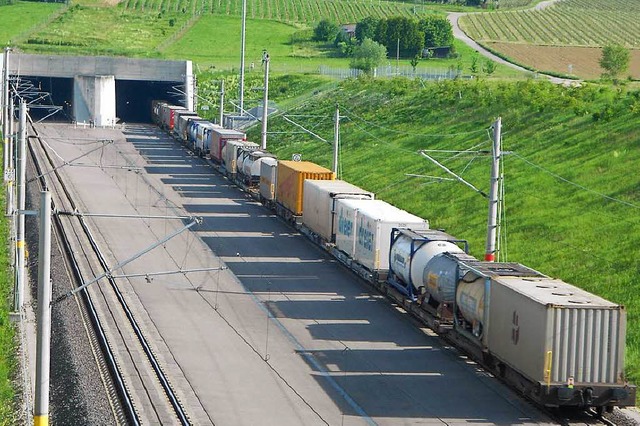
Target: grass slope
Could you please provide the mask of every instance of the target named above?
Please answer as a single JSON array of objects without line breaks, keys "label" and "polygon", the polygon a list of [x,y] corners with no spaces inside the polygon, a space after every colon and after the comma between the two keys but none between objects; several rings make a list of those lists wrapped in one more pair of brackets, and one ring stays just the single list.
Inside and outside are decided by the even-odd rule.
[{"label": "grass slope", "polygon": [[131,12],[120,8],[92,8],[75,5],[48,25],[31,34],[26,41],[18,45],[22,50],[39,53],[56,53],[102,55],[145,56],[158,56],[156,49],[161,43],[178,31],[187,21],[187,16],[183,14]]},{"label": "grass slope", "polygon": [[18,2],[16,4],[0,6],[0,43],[3,47],[7,45],[18,36],[26,32],[43,21],[52,14],[60,9],[63,5],[52,3]]},{"label": "grass slope", "polygon": [[[620,92],[594,86],[568,88],[532,81],[512,83],[452,81],[425,85],[407,80],[386,81],[349,81],[290,112],[295,115],[321,118],[301,118],[303,124],[328,140],[332,139],[332,114],[337,101],[341,109],[341,177],[376,193],[378,197],[430,220],[432,227],[445,229],[452,234],[470,240],[473,255],[482,258],[484,246],[487,200],[460,183],[411,177],[406,174],[449,177],[416,152],[421,149],[471,151],[462,155],[433,151],[432,155],[481,189],[487,191],[490,167],[488,157],[474,152],[490,149],[489,126],[499,114],[503,119],[503,149],[514,153],[505,157],[504,165],[507,221],[503,231],[508,237],[502,255],[574,284],[626,306],[628,310],[627,374],[636,383],[640,378],[640,287],[637,278],[640,262],[635,254],[640,228],[640,175],[634,172],[640,159],[640,132],[636,124],[640,116],[640,94]],[[300,152],[305,159],[331,166],[331,147],[309,136],[277,134],[269,139],[269,148],[283,159]],[[299,130],[274,117],[270,122],[270,130],[276,132]],[[259,139],[259,130],[249,133],[253,140]]]}]

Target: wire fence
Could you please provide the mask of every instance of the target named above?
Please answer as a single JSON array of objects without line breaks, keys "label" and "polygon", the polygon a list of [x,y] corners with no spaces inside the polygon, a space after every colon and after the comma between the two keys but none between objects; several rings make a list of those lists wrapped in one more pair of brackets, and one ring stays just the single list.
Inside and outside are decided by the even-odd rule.
[{"label": "wire fence", "polygon": [[[399,76],[413,78],[418,78],[428,80],[438,80],[462,78],[473,78],[470,76],[466,76],[456,69],[441,69],[431,68],[415,70],[411,67],[407,66],[399,66],[388,65],[374,68],[373,77],[395,77]],[[350,78],[355,78],[363,74],[362,70],[350,68],[335,68],[324,66],[320,66],[319,71],[320,75],[325,75],[343,79]]]}]

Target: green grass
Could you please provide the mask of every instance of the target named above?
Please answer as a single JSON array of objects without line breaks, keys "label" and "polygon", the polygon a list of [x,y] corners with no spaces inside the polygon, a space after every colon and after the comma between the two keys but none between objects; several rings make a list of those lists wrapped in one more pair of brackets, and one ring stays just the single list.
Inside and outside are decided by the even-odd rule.
[{"label": "green grass", "polygon": [[[248,73],[261,73],[259,67],[263,48],[268,49],[271,59],[271,70],[275,73],[316,73],[321,65],[343,68],[349,67],[349,58],[332,57],[336,52],[331,46],[311,41],[311,31],[298,25],[273,21],[247,19],[246,62]],[[239,55],[240,47],[239,29],[241,24],[238,17],[212,15],[204,16],[182,37],[162,51],[167,57],[179,59],[190,58],[203,70],[214,68],[218,70],[238,70],[240,61]],[[464,73],[468,74],[474,51],[463,43],[456,40],[455,47],[460,56],[453,59],[433,59],[420,61],[418,70],[429,68],[446,69],[460,65]],[[522,73],[499,64],[493,76],[500,78],[509,78],[522,77]],[[408,66],[411,60],[405,58],[400,60],[401,65]],[[254,71],[250,66],[253,61]],[[395,63],[392,59],[388,61]]]},{"label": "green grass", "polygon": [[[12,293],[13,289],[13,278],[9,253],[10,244],[8,220],[3,217],[0,221],[0,265],[3,265],[0,269],[0,425],[10,425],[17,424],[16,414],[17,410],[15,398],[16,393],[13,384],[17,370],[15,330],[9,319],[9,313],[13,305]],[[0,205],[4,205],[4,190],[0,197]]]},{"label": "green grass", "polygon": [[589,46],[603,46],[609,44],[619,44],[629,47],[640,47],[640,38],[636,35],[640,34],[640,3],[633,0],[564,0],[541,11],[527,10],[476,14],[472,14],[462,17],[460,23],[469,36],[482,42],[495,41],[544,45]]},{"label": "green grass", "polygon": [[[39,31],[30,34],[27,40],[19,44],[20,48],[28,52],[106,55],[139,56],[158,56],[157,47],[169,37],[177,32],[187,21],[187,16],[182,14],[130,12],[120,8],[92,8],[76,5]],[[175,25],[169,24],[172,19]]]},{"label": "green grass", "polygon": [[23,2],[18,2],[12,5],[0,6],[0,45],[5,46],[11,43],[15,38],[24,33],[45,20],[52,14],[64,6],[59,4],[49,3]]},{"label": "green grass", "polygon": [[[332,136],[332,114],[337,101],[345,118],[341,127],[341,177],[376,193],[378,197],[430,220],[432,227],[445,229],[452,234],[469,240],[473,255],[483,256],[487,200],[459,183],[407,177],[406,174],[447,176],[416,152],[420,149],[458,150],[490,150],[488,128],[499,114],[503,119],[503,149],[515,153],[505,156],[506,226],[508,260],[520,262],[626,306],[628,311],[627,370],[630,379],[640,381],[640,286],[636,278],[640,263],[637,256],[637,241],[640,234],[640,175],[634,172],[640,159],[638,122],[640,118],[640,93],[620,93],[595,86],[569,88],[529,80],[516,82],[452,81],[423,85],[408,80],[346,81],[335,90],[317,96],[290,113],[324,118],[301,118],[302,124],[329,140]],[[301,152],[304,159],[330,166],[331,147],[309,136],[277,134],[269,138],[268,148],[284,159]],[[452,159],[450,154],[434,153],[444,164],[486,192],[488,186],[490,165],[487,155],[466,154]],[[274,117],[270,122],[270,130],[276,132],[299,130]],[[554,173],[579,185],[571,185],[550,173]],[[258,130],[250,132],[250,139],[259,139]],[[605,118],[594,122],[594,114]]]}]

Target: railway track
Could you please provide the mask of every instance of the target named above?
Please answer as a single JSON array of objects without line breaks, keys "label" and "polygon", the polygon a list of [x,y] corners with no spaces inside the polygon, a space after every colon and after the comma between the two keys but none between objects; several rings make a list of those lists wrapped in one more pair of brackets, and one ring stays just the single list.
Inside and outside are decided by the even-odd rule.
[{"label": "railway track", "polygon": [[[29,155],[41,188],[51,190],[55,213],[53,218],[57,238],[65,254],[67,265],[77,285],[90,281],[94,277],[106,274],[101,283],[88,287],[80,292],[82,316],[90,326],[86,328],[110,401],[115,420],[120,424],[192,424],[186,411],[154,351],[153,343],[145,336],[144,326],[137,319],[126,294],[109,272],[111,268],[108,257],[99,246],[89,224],[82,216],[61,214],[61,212],[76,212],[83,209],[74,198],[72,189],[67,186],[59,169],[60,161],[55,161],[32,123],[29,150]],[[63,296],[52,303],[67,303],[70,290]]]}]

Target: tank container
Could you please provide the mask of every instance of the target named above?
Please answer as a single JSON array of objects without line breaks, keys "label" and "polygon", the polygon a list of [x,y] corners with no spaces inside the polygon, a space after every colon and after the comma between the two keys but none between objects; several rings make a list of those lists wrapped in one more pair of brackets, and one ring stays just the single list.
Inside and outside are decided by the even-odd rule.
[{"label": "tank container", "polygon": [[239,156],[243,150],[255,150],[259,148],[259,145],[255,143],[235,140],[231,140],[226,143],[223,149],[222,154],[226,172],[230,175],[236,175],[238,168],[238,160]]},{"label": "tank container", "polygon": [[241,172],[249,182],[259,182],[260,178],[261,164],[266,158],[274,158],[274,155],[265,151],[257,150],[251,151],[243,151],[240,157],[241,161],[239,165],[241,168]]},{"label": "tank container", "polygon": [[390,268],[404,283],[412,285],[415,293],[420,293],[422,288],[427,292],[438,302],[452,303],[455,298],[455,288],[458,281],[458,264],[455,259],[447,257],[446,253],[465,253],[462,249],[453,242],[454,237],[439,231],[431,231],[423,235],[411,231],[407,232],[400,231],[392,244],[389,258]]}]

